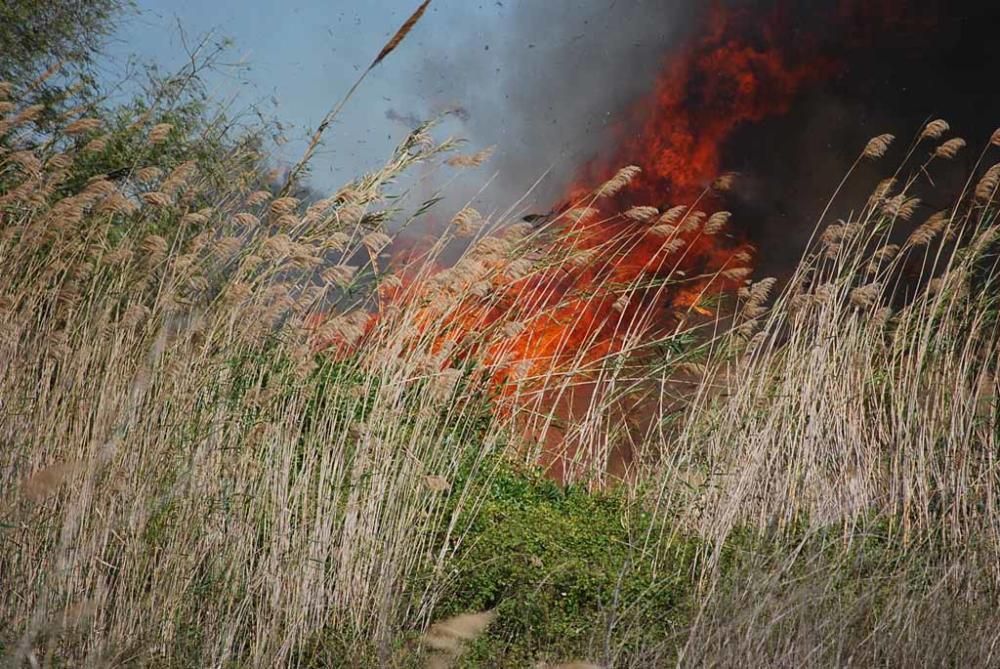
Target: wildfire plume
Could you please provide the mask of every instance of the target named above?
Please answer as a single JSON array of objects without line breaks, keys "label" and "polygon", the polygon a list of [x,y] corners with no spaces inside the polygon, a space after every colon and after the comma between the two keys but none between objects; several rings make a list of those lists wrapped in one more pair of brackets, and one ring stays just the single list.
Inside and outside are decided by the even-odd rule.
[{"label": "wildfire plume", "polygon": [[[547,378],[562,368],[580,374],[641,341],[669,332],[686,318],[714,315],[704,304],[708,297],[743,286],[751,271],[753,248],[731,230],[717,198],[732,185],[734,175],[724,172],[723,151],[732,134],[743,125],[786,114],[802,88],[836,72],[837,62],[818,54],[807,38],[791,39],[787,16],[779,10],[764,18],[716,4],[704,14],[702,30],[668,54],[652,92],[625,114],[615,129],[616,149],[582,168],[563,199],[566,204],[542,222],[516,226],[497,237],[480,238],[456,264],[431,276],[412,277],[382,296],[389,301],[416,300],[424,305],[410,330],[448,332],[434,347],[483,359],[502,391],[527,379]],[[838,17],[861,15],[871,23],[888,20],[889,11],[874,18],[846,0],[838,8]],[[455,227],[473,230],[462,212]]]}]

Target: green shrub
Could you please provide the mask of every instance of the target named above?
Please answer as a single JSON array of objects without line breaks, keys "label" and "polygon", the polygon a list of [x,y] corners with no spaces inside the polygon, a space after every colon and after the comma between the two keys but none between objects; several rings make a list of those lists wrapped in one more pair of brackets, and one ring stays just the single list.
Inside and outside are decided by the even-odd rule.
[{"label": "green shrub", "polygon": [[582,659],[609,661],[624,653],[634,655],[668,641],[684,617],[693,582],[690,576],[698,543],[691,539],[668,540],[655,557],[642,549],[647,534],[658,538],[665,528],[653,526],[648,515],[618,492],[592,493],[579,486],[562,487],[535,470],[518,470],[507,464],[499,464],[452,565],[450,587],[438,605],[436,619],[470,611],[495,610],[498,617],[485,635],[473,643],[463,658],[464,666],[529,666],[537,662]]}]

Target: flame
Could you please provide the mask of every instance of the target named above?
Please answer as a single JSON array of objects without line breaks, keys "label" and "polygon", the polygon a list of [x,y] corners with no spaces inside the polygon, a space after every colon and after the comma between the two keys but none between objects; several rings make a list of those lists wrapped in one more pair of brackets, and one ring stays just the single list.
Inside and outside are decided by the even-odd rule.
[{"label": "flame", "polygon": [[[531,232],[520,226],[495,239],[480,240],[456,266],[430,275],[410,276],[384,302],[419,300],[426,305],[410,325],[415,332],[440,332],[434,348],[483,359],[502,394],[526,378],[544,378],[558,369],[587,370],[639,341],[667,332],[687,316],[711,316],[709,297],[740,286],[750,271],[754,248],[734,235],[709,234],[705,220],[721,206],[711,184],[723,172],[723,150],[734,131],[744,125],[787,113],[802,88],[830,76],[838,69],[835,61],[816,55],[805,37],[793,40],[788,18],[778,9],[765,19],[716,4],[706,13],[701,31],[668,55],[650,94],[636,104],[616,126],[617,149],[583,167],[563,200],[570,203],[542,232]],[[535,260],[529,271],[509,271],[508,252],[526,240]],[[596,186],[612,178],[622,165],[636,165],[641,171],[631,179],[622,179],[612,196]],[[840,0],[839,16],[866,15],[868,2]],[[438,307],[448,294],[461,295],[459,307]]]},{"label": "flame", "polygon": [[[753,250],[747,244],[704,232],[704,220],[717,206],[709,187],[722,171],[722,151],[730,135],[743,124],[786,113],[802,86],[831,73],[831,64],[821,60],[796,59],[779,46],[776,37],[777,14],[755,31],[748,15],[716,6],[709,12],[703,30],[680,49],[669,55],[650,95],[640,101],[618,126],[618,147],[613,153],[583,168],[565,200],[594,208],[575,220],[571,210],[557,220],[558,243],[567,250],[565,260],[540,276],[492,286],[493,301],[482,309],[468,308],[457,319],[458,329],[475,330],[516,315],[523,327],[516,335],[490,345],[486,361],[499,365],[498,376],[506,380],[517,365],[539,375],[557,365],[585,367],[620,351],[631,336],[669,330],[683,312],[712,315],[702,304],[706,297],[741,284]],[[612,177],[618,167],[635,164],[642,172],[612,197],[593,197],[594,185]],[[669,227],[656,225],[673,204],[693,205]],[[632,206],[655,206],[641,216],[628,216]],[[572,262],[575,256],[590,259],[582,264]]]}]

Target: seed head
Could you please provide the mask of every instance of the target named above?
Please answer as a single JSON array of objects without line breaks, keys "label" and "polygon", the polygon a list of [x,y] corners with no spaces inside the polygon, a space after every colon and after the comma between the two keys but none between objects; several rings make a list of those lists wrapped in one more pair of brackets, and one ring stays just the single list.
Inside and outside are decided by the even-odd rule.
[{"label": "seed head", "polygon": [[129,215],[133,213],[138,209],[138,205],[120,192],[115,191],[102,199],[93,210],[97,213],[107,213],[123,215]]},{"label": "seed head", "polygon": [[481,214],[473,208],[466,207],[461,210],[452,218],[451,223],[455,228],[458,235],[463,236],[469,236],[475,234],[482,219]]},{"label": "seed head", "polygon": [[446,164],[453,167],[478,167],[491,157],[494,147],[489,147],[473,154],[455,156],[450,158],[445,161]]},{"label": "seed head", "polygon": [[683,205],[679,205],[670,208],[661,216],[658,222],[660,224],[675,224],[687,210],[687,206]]},{"label": "seed head", "polygon": [[102,153],[107,147],[109,138],[108,134],[98,137],[91,140],[82,148],[85,153]]},{"label": "seed head", "polygon": [[41,104],[36,104],[24,108],[10,120],[10,125],[16,127],[30,123],[37,119],[45,109],[45,105]]},{"label": "seed head", "polygon": [[213,254],[223,261],[233,257],[239,252],[243,245],[242,241],[238,237],[232,236],[223,236],[216,240],[213,246]]},{"label": "seed head", "polygon": [[905,194],[901,194],[887,200],[883,207],[883,211],[887,216],[904,220],[910,220],[921,202],[919,198],[907,198]]},{"label": "seed head", "polygon": [[732,260],[738,263],[745,263],[749,264],[753,258],[751,252],[746,250],[742,250],[733,254]]},{"label": "seed head", "polygon": [[633,165],[622,168],[609,180],[602,185],[597,191],[597,197],[610,197],[615,195],[631,183],[632,180],[641,172],[641,168]]},{"label": "seed head", "polygon": [[975,193],[976,198],[983,201],[990,201],[996,196],[997,190],[1000,185],[1000,162],[987,170],[976,186]]},{"label": "seed head", "polygon": [[678,226],[679,231],[682,233],[690,233],[698,230],[707,217],[706,213],[702,211],[694,211],[687,214]]},{"label": "seed head", "polygon": [[152,207],[159,208],[169,207],[172,203],[171,198],[166,193],[155,191],[151,191],[141,195],[141,198],[144,203]]},{"label": "seed head", "polygon": [[380,252],[385,247],[392,243],[392,238],[380,231],[374,231],[362,237],[362,243],[371,253],[376,254]]},{"label": "seed head", "polygon": [[169,248],[168,243],[162,236],[156,235],[148,235],[143,241],[140,248],[147,255],[147,259],[150,264],[156,264],[165,256]]},{"label": "seed head", "polygon": [[965,140],[960,138],[953,138],[938,146],[934,155],[944,159],[952,159],[956,157],[960,150],[966,146]]},{"label": "seed head", "polygon": [[188,212],[181,217],[182,224],[187,225],[201,226],[208,222],[208,218],[197,212]]},{"label": "seed head", "polygon": [[340,264],[331,267],[324,271],[321,276],[325,282],[343,287],[345,287],[351,283],[356,273],[358,268],[355,266]]},{"label": "seed head", "polygon": [[947,226],[950,221],[950,217],[947,211],[935,212],[927,221],[912,232],[907,240],[906,245],[910,247],[917,247],[929,244],[934,238],[938,234]]},{"label": "seed head", "polygon": [[730,191],[739,175],[734,172],[730,172],[722,175],[715,179],[712,185],[712,189],[721,192]]},{"label": "seed head", "polygon": [[666,255],[671,255],[680,251],[686,244],[686,240],[678,237],[679,238],[673,238],[663,244],[662,250]]},{"label": "seed head", "polygon": [[752,273],[752,269],[748,267],[736,267],[727,269],[720,272],[721,276],[729,280],[738,281],[745,279]]},{"label": "seed head", "polygon": [[272,201],[269,208],[271,214],[276,217],[280,217],[290,214],[295,211],[299,203],[298,199],[291,197],[283,197]]},{"label": "seed head", "polygon": [[350,236],[343,232],[334,232],[323,238],[321,246],[322,245],[323,249],[341,251],[341,252],[345,250],[350,241]]},{"label": "seed head", "polygon": [[896,179],[891,177],[882,180],[875,188],[871,196],[870,201],[874,204],[879,203],[886,199],[896,184]]},{"label": "seed head", "polygon": [[260,219],[256,216],[248,212],[242,212],[236,214],[233,218],[234,222],[240,225],[250,227],[255,227],[260,224]]},{"label": "seed head", "polygon": [[495,617],[495,613],[491,611],[480,613],[468,613],[456,616],[434,624],[423,637],[423,643],[429,648],[456,657],[461,651],[465,644],[481,635],[492,622]]},{"label": "seed head", "polygon": [[731,213],[727,211],[721,211],[715,213],[709,217],[704,229],[704,233],[708,235],[713,235],[722,230],[731,218]]},{"label": "seed head", "polygon": [[262,204],[271,199],[272,195],[271,193],[265,190],[258,190],[250,194],[247,198],[247,206],[257,206]]},{"label": "seed head", "polygon": [[870,159],[875,159],[883,157],[891,144],[895,138],[893,134],[882,134],[871,139],[866,146],[863,152],[863,156]]},{"label": "seed head", "polygon": [[425,482],[428,488],[433,492],[446,492],[451,489],[451,484],[443,477],[435,475],[429,475],[425,477]]},{"label": "seed head", "polygon": [[162,191],[173,194],[180,190],[195,173],[197,170],[197,165],[195,161],[185,161],[174,168],[164,181],[161,187]]},{"label": "seed head", "polygon": [[161,169],[155,166],[147,166],[136,171],[135,176],[136,181],[140,183],[149,183],[154,181],[160,177],[162,173]]},{"label": "seed head", "polygon": [[591,207],[577,207],[567,210],[563,215],[565,218],[574,223],[578,223],[586,220],[592,217],[598,213],[598,209]]},{"label": "seed head", "polygon": [[28,150],[23,150],[12,153],[8,157],[9,161],[18,165],[25,173],[32,174],[39,174],[42,168],[42,162],[34,153]]},{"label": "seed head", "polygon": [[102,121],[98,118],[81,118],[71,123],[64,128],[65,134],[72,136],[83,135],[94,131],[98,129],[102,126]]},{"label": "seed head", "polygon": [[163,143],[169,136],[174,127],[171,123],[161,123],[160,124],[154,125],[147,136],[147,140],[149,144],[154,146]]},{"label": "seed head", "polygon": [[867,308],[874,304],[878,298],[881,292],[881,285],[874,283],[853,289],[850,294],[850,299],[851,303],[860,308]]},{"label": "seed head", "polygon": [[928,123],[925,127],[920,136],[920,139],[940,139],[950,128],[949,124],[942,119],[937,119]]},{"label": "seed head", "polygon": [[658,215],[659,211],[656,207],[646,206],[639,206],[628,209],[624,214],[625,218],[639,222],[642,222],[650,220]]}]

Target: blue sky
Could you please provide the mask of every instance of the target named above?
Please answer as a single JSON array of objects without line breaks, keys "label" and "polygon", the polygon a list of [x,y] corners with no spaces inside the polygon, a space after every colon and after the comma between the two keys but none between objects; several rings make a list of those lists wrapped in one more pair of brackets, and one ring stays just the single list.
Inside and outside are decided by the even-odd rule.
[{"label": "blue sky", "polygon": [[[236,97],[236,108],[256,103],[286,124],[289,143],[280,149],[283,159],[294,161],[301,152],[303,141],[331,106],[345,92],[386,41],[419,3],[413,0],[138,0],[138,13],[123,22],[111,45],[108,67],[109,78],[122,69],[128,56],[156,63],[165,71],[177,70],[185,63],[179,25],[190,42],[208,32],[234,40],[231,61],[245,61],[248,67],[238,78],[211,75],[212,95],[220,100]],[[502,1],[435,0],[418,26],[393,55],[375,70],[328,133],[326,146],[313,165],[313,181],[326,189],[347,180],[359,171],[376,167],[408,130],[405,123],[385,116],[390,109],[402,116],[415,115],[424,118],[447,102],[436,95],[444,88],[425,65],[426,55],[461,38],[488,41],[503,32],[506,8]]]},{"label": "blue sky", "polygon": [[[582,165],[611,147],[609,128],[628,105],[648,91],[666,53],[682,33],[695,0],[432,0],[427,13],[398,49],[373,71],[327,134],[325,145],[312,162],[312,184],[325,192],[382,163],[410,129],[409,118],[426,119],[458,106],[467,112],[460,120],[453,116],[437,132],[469,139],[468,151],[494,146],[497,152],[486,166],[447,184],[448,206],[460,207],[473,198],[483,211],[503,210],[517,202],[528,208],[555,206]],[[258,104],[266,116],[281,120],[289,143],[279,147],[277,156],[286,166],[297,161],[311,132],[421,0],[136,0],[138,13],[122,23],[113,41],[106,67],[111,81],[131,56],[158,64],[163,71],[177,71],[186,63],[180,30],[191,42],[208,32],[233,40],[231,59],[246,63],[249,69],[238,77],[210,76],[213,98],[234,101],[234,110]]]}]

